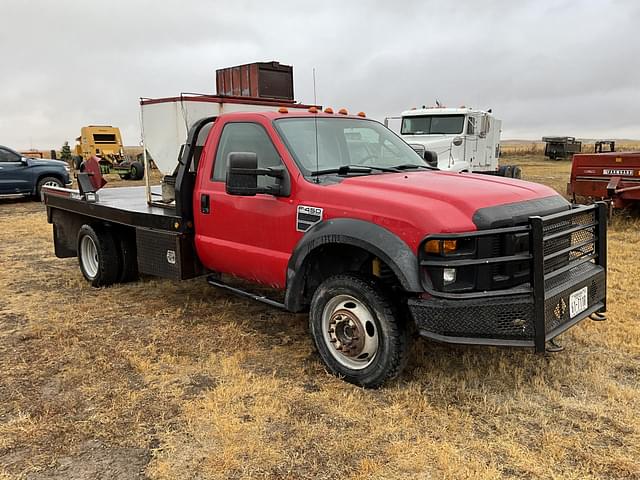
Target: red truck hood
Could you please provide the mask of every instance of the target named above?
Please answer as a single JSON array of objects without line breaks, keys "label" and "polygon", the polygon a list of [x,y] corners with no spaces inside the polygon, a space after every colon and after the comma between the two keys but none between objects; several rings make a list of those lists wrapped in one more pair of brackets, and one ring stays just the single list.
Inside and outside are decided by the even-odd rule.
[{"label": "red truck hood", "polygon": [[424,232],[433,233],[462,232],[517,223],[530,215],[544,215],[569,208],[569,204],[551,188],[531,182],[481,174],[465,174],[437,171],[408,172],[350,177],[331,187],[333,195],[323,198],[334,205],[332,216],[349,216],[356,211],[360,217],[382,224],[395,231],[402,237],[420,235]]}]

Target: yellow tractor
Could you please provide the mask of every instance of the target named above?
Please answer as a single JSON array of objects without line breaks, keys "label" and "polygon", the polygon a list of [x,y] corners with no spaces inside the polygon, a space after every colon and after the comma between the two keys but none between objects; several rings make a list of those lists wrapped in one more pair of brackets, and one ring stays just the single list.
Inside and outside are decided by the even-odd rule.
[{"label": "yellow tractor", "polygon": [[134,160],[125,155],[121,136],[119,128],[111,126],[103,126],[90,125],[81,128],[81,135],[76,140],[74,163],[76,169],[82,170],[82,163],[95,155],[99,160],[100,167],[103,174],[110,173],[118,173],[122,179],[138,180],[143,178],[144,174],[144,166],[140,161]]}]

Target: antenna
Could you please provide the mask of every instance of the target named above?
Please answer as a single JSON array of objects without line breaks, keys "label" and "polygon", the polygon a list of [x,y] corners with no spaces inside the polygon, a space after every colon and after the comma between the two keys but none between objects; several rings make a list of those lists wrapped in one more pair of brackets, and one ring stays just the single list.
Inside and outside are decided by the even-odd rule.
[{"label": "antenna", "polygon": [[[315,145],[316,167],[316,171],[319,171],[319,153],[318,136],[317,113],[317,111],[314,115],[315,139]],[[314,66],[312,70],[313,78],[314,107],[317,106],[317,102],[316,79],[316,71]],[[317,174],[315,177],[315,182],[319,184],[319,177]]]}]

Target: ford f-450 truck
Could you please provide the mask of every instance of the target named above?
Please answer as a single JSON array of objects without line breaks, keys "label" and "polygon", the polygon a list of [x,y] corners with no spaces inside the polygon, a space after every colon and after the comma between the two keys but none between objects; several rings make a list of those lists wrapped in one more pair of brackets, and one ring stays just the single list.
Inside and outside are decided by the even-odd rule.
[{"label": "ford f-450 truck", "polygon": [[[439,171],[429,166],[408,144],[378,122],[359,115],[324,113],[313,107],[308,110],[283,108],[278,111],[224,113],[194,122],[175,171],[175,201],[165,208],[147,200],[143,187],[92,189],[83,172],[79,177],[80,190],[47,187],[45,197],[49,222],[53,224],[55,249],[57,257],[78,257],[82,274],[95,287],[136,279],[139,273],[180,280],[207,274],[210,283],[293,312],[309,311],[310,333],[326,368],[346,381],[373,388],[400,374],[414,332],[441,342],[469,344],[530,347],[541,353],[555,337],[589,316],[601,319],[606,306],[606,210],[602,205],[574,206],[547,186],[502,177]],[[228,284],[227,275],[272,287],[274,299]]]}]

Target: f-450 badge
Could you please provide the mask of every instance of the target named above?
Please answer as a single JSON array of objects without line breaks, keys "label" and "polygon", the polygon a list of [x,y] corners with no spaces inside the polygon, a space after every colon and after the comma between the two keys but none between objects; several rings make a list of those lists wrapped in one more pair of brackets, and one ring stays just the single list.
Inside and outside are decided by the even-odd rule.
[{"label": "f-450 badge", "polygon": [[305,232],[311,228],[314,225],[322,221],[323,213],[323,209],[317,207],[302,205],[297,206],[296,226],[296,230],[301,232]]}]

